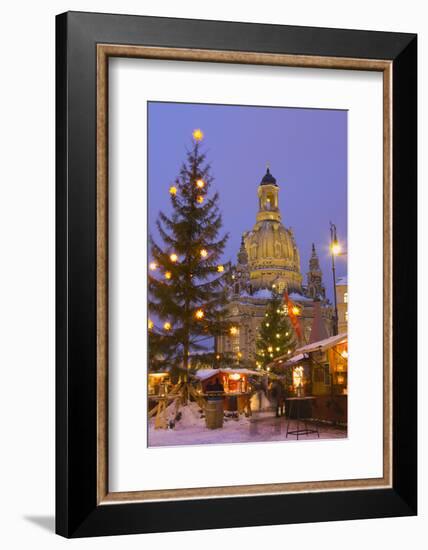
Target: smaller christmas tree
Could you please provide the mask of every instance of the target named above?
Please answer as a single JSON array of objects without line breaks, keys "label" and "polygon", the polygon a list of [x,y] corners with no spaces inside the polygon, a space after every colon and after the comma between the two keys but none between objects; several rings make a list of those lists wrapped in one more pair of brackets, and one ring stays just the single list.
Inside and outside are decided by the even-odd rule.
[{"label": "smaller christmas tree", "polygon": [[265,317],[261,325],[256,345],[256,357],[257,365],[264,368],[276,358],[285,355],[291,355],[296,346],[293,330],[288,319],[281,295],[273,288],[271,298],[268,303],[266,308]]}]

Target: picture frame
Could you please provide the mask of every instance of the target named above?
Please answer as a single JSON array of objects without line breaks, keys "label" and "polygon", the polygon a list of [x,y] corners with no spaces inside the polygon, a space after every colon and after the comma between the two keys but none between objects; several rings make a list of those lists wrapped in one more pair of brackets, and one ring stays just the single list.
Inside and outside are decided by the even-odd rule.
[{"label": "picture frame", "polygon": [[[417,37],[413,34],[316,28],[73,12],[58,15],[56,21],[56,453],[56,532],[64,537],[78,537],[326,521],[415,515],[417,511],[417,360],[416,335],[417,315],[416,283],[417,263],[417,130]],[[384,230],[383,297],[383,438],[384,474],[382,478],[266,486],[231,487],[154,491],[150,496],[137,490],[121,494],[109,492],[108,481],[108,228],[108,60],[112,57],[124,57],[275,66],[374,71],[383,73],[383,226]]]}]

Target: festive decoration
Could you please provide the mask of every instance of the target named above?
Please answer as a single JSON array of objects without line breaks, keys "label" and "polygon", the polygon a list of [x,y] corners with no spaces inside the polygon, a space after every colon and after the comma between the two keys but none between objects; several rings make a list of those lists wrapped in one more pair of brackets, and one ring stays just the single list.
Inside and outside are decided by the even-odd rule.
[{"label": "festive decoration", "polygon": [[198,309],[195,313],[195,315],[196,319],[201,320],[203,319],[205,315],[203,310],[202,309]]},{"label": "festive decoration", "polygon": [[299,321],[297,317],[300,313],[300,309],[295,305],[289,297],[288,293],[285,291],[283,298],[285,304],[287,308],[288,316],[298,340],[301,341],[302,339],[302,333]]},{"label": "festive decoration", "polygon": [[204,134],[201,129],[195,129],[192,134],[193,138],[196,142],[202,141],[204,137]]},{"label": "festive decoration", "polygon": [[169,331],[171,328],[171,323],[169,322],[165,322],[163,326],[164,330]]},{"label": "festive decoration", "polygon": [[256,342],[256,362],[264,368],[276,357],[286,354],[288,349],[294,349],[295,345],[294,339],[290,334],[290,327],[288,317],[284,315],[281,308],[282,298],[280,294],[273,288],[271,298],[267,305],[267,313],[269,321],[261,324],[257,341]]},{"label": "festive decoration", "polygon": [[217,267],[217,271],[220,273],[224,272],[224,266],[222,265],[218,265]]},{"label": "festive decoration", "polygon": [[[198,351],[198,361],[203,361],[203,352],[212,347],[212,338],[228,332],[230,324],[226,320],[227,297],[224,282],[229,275],[227,269],[218,269],[228,236],[220,233],[222,225],[218,194],[212,191],[213,180],[210,169],[199,146],[204,134],[198,129],[193,132],[193,145],[174,183],[174,191],[170,193],[171,215],[160,211],[157,221],[157,231],[161,239],[159,243],[150,237],[150,254],[159,269],[149,272],[149,310],[152,318],[160,319],[161,323],[169,323],[169,328],[159,333],[154,330],[149,332],[149,345],[154,347],[149,350],[150,370],[168,367],[173,377],[179,378],[183,384],[182,402],[187,402],[190,390],[187,386],[188,375],[193,353]],[[212,352],[208,355],[213,362],[214,356]]]},{"label": "festive decoration", "polygon": [[177,193],[177,188],[175,186],[171,186],[169,189],[169,193],[172,195],[176,195]]},{"label": "festive decoration", "polygon": [[234,326],[230,327],[230,333],[233,337],[234,336],[238,334],[238,328]]},{"label": "festive decoration", "polygon": [[149,319],[148,322],[148,328],[149,330],[153,329],[154,325],[153,321]]},{"label": "festive decoration", "polygon": [[156,262],[150,262],[149,267],[149,269],[153,271],[157,269],[157,265]]}]

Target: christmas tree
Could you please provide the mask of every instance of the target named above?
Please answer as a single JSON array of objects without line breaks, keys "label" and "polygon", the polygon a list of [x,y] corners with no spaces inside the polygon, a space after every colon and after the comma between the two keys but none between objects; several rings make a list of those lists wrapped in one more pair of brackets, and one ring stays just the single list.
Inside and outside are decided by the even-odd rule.
[{"label": "christmas tree", "polygon": [[256,346],[256,359],[258,366],[264,368],[277,357],[291,354],[294,350],[296,345],[293,330],[288,319],[287,313],[284,307],[282,296],[273,289],[271,298],[268,303],[265,314],[265,318],[261,324]]},{"label": "christmas tree", "polygon": [[219,194],[211,191],[213,179],[205,154],[201,151],[202,131],[194,130],[192,148],[187,153],[187,157],[174,184],[169,190],[172,211],[170,215],[160,212],[157,221],[157,229],[162,243],[158,244],[153,236],[150,237],[151,259],[149,267],[149,346],[153,345],[153,352],[149,351],[150,368],[157,368],[162,364],[171,364],[183,374],[182,380],[186,380],[192,353],[206,351],[213,338],[228,329],[224,320],[227,297],[223,282],[229,267],[220,263],[228,235],[219,236],[222,225],[222,219],[219,208]]}]

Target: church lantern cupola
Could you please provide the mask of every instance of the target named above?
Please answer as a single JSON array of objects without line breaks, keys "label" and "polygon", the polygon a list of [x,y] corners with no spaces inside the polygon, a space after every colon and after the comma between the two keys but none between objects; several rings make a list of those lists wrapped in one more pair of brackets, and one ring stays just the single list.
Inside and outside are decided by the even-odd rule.
[{"label": "church lantern cupola", "polygon": [[256,222],[252,230],[244,233],[244,241],[248,259],[248,266],[250,277],[250,283],[253,291],[260,289],[271,289],[274,283],[281,293],[286,289],[290,292],[302,292],[302,276],[300,272],[300,258],[292,229],[284,226],[281,221],[281,213],[279,207],[279,186],[276,179],[267,167],[266,172],[259,184],[257,189],[258,201],[258,211],[256,217]]},{"label": "church lantern cupola", "polygon": [[278,195],[279,189],[276,180],[270,172],[268,167],[267,171],[261,181],[258,189],[259,207],[259,211],[257,215],[257,221],[272,220],[280,222],[281,220],[281,215],[279,209]]}]

